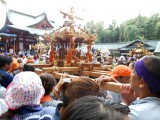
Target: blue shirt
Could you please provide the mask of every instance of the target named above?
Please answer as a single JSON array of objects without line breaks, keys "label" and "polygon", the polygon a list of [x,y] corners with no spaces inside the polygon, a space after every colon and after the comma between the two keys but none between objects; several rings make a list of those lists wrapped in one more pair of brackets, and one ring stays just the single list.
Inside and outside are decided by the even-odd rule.
[{"label": "blue shirt", "polygon": [[0,67],[0,75],[2,78],[1,85],[6,88],[7,88],[8,85],[12,82],[13,78],[13,76],[12,76],[8,73],[2,69]]},{"label": "blue shirt", "polygon": [[26,107],[22,109],[18,112],[12,117],[12,120],[60,120],[60,116],[59,112],[57,115],[57,112],[56,107],[44,107],[46,108],[37,107],[33,109],[28,108],[30,107]]},{"label": "blue shirt", "polygon": [[116,103],[121,103],[122,101],[122,97],[120,93],[118,93],[111,91],[107,90],[108,95],[107,93],[107,95],[112,97],[114,101],[118,102]]},{"label": "blue shirt", "polygon": [[130,120],[160,120],[160,99],[156,97],[147,97],[143,99],[139,99],[135,101],[129,106],[130,110],[129,116]]}]

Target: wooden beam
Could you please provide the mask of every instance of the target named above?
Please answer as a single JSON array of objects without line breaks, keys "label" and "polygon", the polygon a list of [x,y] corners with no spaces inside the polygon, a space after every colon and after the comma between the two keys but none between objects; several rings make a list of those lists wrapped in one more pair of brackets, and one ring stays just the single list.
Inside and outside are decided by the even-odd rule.
[{"label": "wooden beam", "polygon": [[100,67],[93,67],[93,70],[102,70],[102,68]]},{"label": "wooden beam", "polygon": [[[120,87],[123,85],[120,83],[110,82],[106,82],[101,85],[101,86],[103,89],[112,91],[120,93],[121,91]],[[63,76],[66,76],[66,74],[54,72],[53,74],[56,79],[60,79],[62,75]],[[68,76],[74,78],[80,77],[81,76],[67,75]],[[92,80],[94,80],[93,78]]]},{"label": "wooden beam", "polygon": [[35,68],[41,68],[39,69],[46,67],[52,67],[54,65],[50,64],[29,64]]},{"label": "wooden beam", "polygon": [[111,91],[120,93],[121,91],[120,87],[122,86],[122,83],[110,82],[106,82],[102,84],[101,87],[106,90],[110,90]]},{"label": "wooden beam", "polygon": [[88,67],[92,66],[92,63],[83,63],[79,66],[84,67]]},{"label": "wooden beam", "polygon": [[100,70],[93,70],[93,72],[101,72],[106,73],[108,71]]},{"label": "wooden beam", "polygon": [[70,77],[75,78],[79,77],[80,76],[69,75],[61,73],[55,72],[53,72],[53,76],[57,79],[60,79],[62,75],[63,76],[67,76],[66,75]]},{"label": "wooden beam", "polygon": [[53,73],[54,71],[55,70],[51,67],[46,67],[48,68],[42,68],[43,73]]},{"label": "wooden beam", "polygon": [[79,71],[79,67],[56,67],[58,73],[59,72],[72,72]]},{"label": "wooden beam", "polygon": [[93,70],[93,72],[106,73],[109,77],[111,75],[111,71],[107,71],[97,70]]},{"label": "wooden beam", "polygon": [[84,67],[101,67],[101,64],[99,63],[81,63],[81,65],[79,66]]},{"label": "wooden beam", "polygon": [[92,66],[95,67],[101,67],[101,64],[99,63],[92,63]]},{"label": "wooden beam", "polygon": [[107,73],[94,72],[90,71],[82,71],[82,75],[84,75],[97,78],[98,77],[100,77],[102,75],[107,75]]},{"label": "wooden beam", "polygon": [[80,66],[80,73],[83,73],[81,72],[87,69],[89,69],[89,71],[92,71],[94,69],[101,69],[101,64],[99,63],[81,63]]},{"label": "wooden beam", "polygon": [[49,68],[42,68],[43,70],[43,72],[56,72],[54,71],[59,72],[79,72],[79,67],[54,67],[56,68],[51,67]]},{"label": "wooden beam", "polygon": [[35,71],[34,72],[38,74],[38,75],[43,73],[44,72],[40,69],[35,69]]}]

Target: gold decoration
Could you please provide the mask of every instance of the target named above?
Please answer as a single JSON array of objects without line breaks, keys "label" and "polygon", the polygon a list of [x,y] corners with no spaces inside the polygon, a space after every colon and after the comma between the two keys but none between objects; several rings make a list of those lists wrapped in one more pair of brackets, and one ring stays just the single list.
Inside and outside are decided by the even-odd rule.
[{"label": "gold decoration", "polygon": [[37,44],[33,45],[32,46],[33,49],[35,50],[39,50],[40,51],[40,55],[45,54],[49,48],[50,46],[51,45],[47,45],[42,42],[43,40],[41,38],[41,41],[39,36],[39,42]]},{"label": "gold decoration", "polygon": [[[62,11],[59,12],[64,15],[64,19],[66,17],[70,18],[68,22],[64,22],[63,27],[60,27],[52,33],[50,34],[45,34],[44,37],[45,38],[49,40],[51,41],[49,42],[55,42],[55,43],[59,42],[58,40],[61,39],[60,42],[62,42],[61,44],[66,43],[65,41],[66,39],[68,43],[67,44],[69,44],[69,47],[68,52],[66,56],[67,56],[67,64],[70,64],[73,58],[76,61],[74,62],[80,61],[80,60],[76,58],[75,45],[78,43],[75,43],[78,38],[84,40],[81,42],[85,42],[88,43],[88,57],[90,62],[92,61],[90,51],[91,53],[91,46],[96,39],[97,35],[98,34],[89,34],[89,32],[74,24],[76,22],[73,20],[78,19],[82,20],[82,19],[76,16],[75,13],[73,6],[69,12],[70,13],[66,13]],[[64,62],[58,60],[57,65],[60,66],[64,66]]]}]

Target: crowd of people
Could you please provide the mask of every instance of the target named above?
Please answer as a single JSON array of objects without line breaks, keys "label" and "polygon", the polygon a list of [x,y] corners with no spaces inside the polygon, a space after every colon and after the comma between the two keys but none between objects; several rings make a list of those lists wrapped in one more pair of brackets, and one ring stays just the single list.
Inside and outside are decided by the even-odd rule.
[{"label": "crowd of people", "polygon": [[[100,76],[99,78],[93,79],[86,77],[81,77],[71,78],[67,76],[61,76],[61,80],[56,80],[54,76],[48,73],[44,73],[39,75],[34,72],[34,67],[27,63],[31,63],[29,56],[20,55],[18,56],[11,56],[7,54],[1,54],[0,57],[0,119],[5,120],[73,120],[159,120],[160,102],[160,57],[152,56],[145,56],[140,59],[136,59],[131,57],[126,59],[125,57],[114,58],[113,55],[108,55],[103,62],[107,69],[112,71],[109,76],[105,75]],[[118,82],[121,86],[121,93],[117,93],[112,91],[102,89],[100,86],[106,82]],[[100,62],[98,53],[96,58],[97,58],[94,62]],[[22,66],[23,68],[21,71],[18,66]],[[65,78],[70,78],[66,80]]]}]

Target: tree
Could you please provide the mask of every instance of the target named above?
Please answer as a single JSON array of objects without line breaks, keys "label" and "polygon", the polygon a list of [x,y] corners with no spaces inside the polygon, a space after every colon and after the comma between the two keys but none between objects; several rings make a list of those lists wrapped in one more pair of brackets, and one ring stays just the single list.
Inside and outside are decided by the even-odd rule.
[{"label": "tree", "polygon": [[86,23],[86,29],[90,32],[88,33],[92,34],[96,33],[96,24],[93,20],[91,21]]},{"label": "tree", "polygon": [[119,26],[116,25],[116,21],[113,20],[111,24],[110,24],[108,28],[104,28],[103,23],[102,21],[97,23],[93,21],[88,22],[86,26],[88,26],[87,27],[91,34],[96,33],[98,34],[98,39],[97,37],[98,42],[104,43],[111,42],[119,42],[130,41],[138,38],[141,39],[147,40],[160,39],[160,18],[159,14],[153,14],[152,16],[148,17],[143,16],[139,15],[135,18],[128,20],[124,22]]},{"label": "tree", "polygon": [[109,26],[108,30],[112,31],[109,33],[111,33],[110,38],[110,40],[108,41],[115,42],[119,41],[119,27],[117,27],[116,22],[114,19],[111,24]]},{"label": "tree", "polygon": [[139,28],[138,30],[137,26],[133,25],[128,25],[130,26],[126,26],[124,29],[124,39],[126,42],[129,41],[133,40],[137,38],[139,34]]},{"label": "tree", "polygon": [[101,42],[104,41],[104,33],[105,35],[104,28],[104,22],[102,21],[98,22],[97,22],[95,26],[96,26],[96,32],[98,35],[97,41]]},{"label": "tree", "polygon": [[104,31],[104,22],[103,21],[97,22],[97,23],[92,20],[92,21],[86,23],[86,29],[90,32],[88,33],[92,34],[96,33],[98,36],[96,41],[98,42],[102,42],[104,38],[103,33],[104,35],[103,29]]}]

